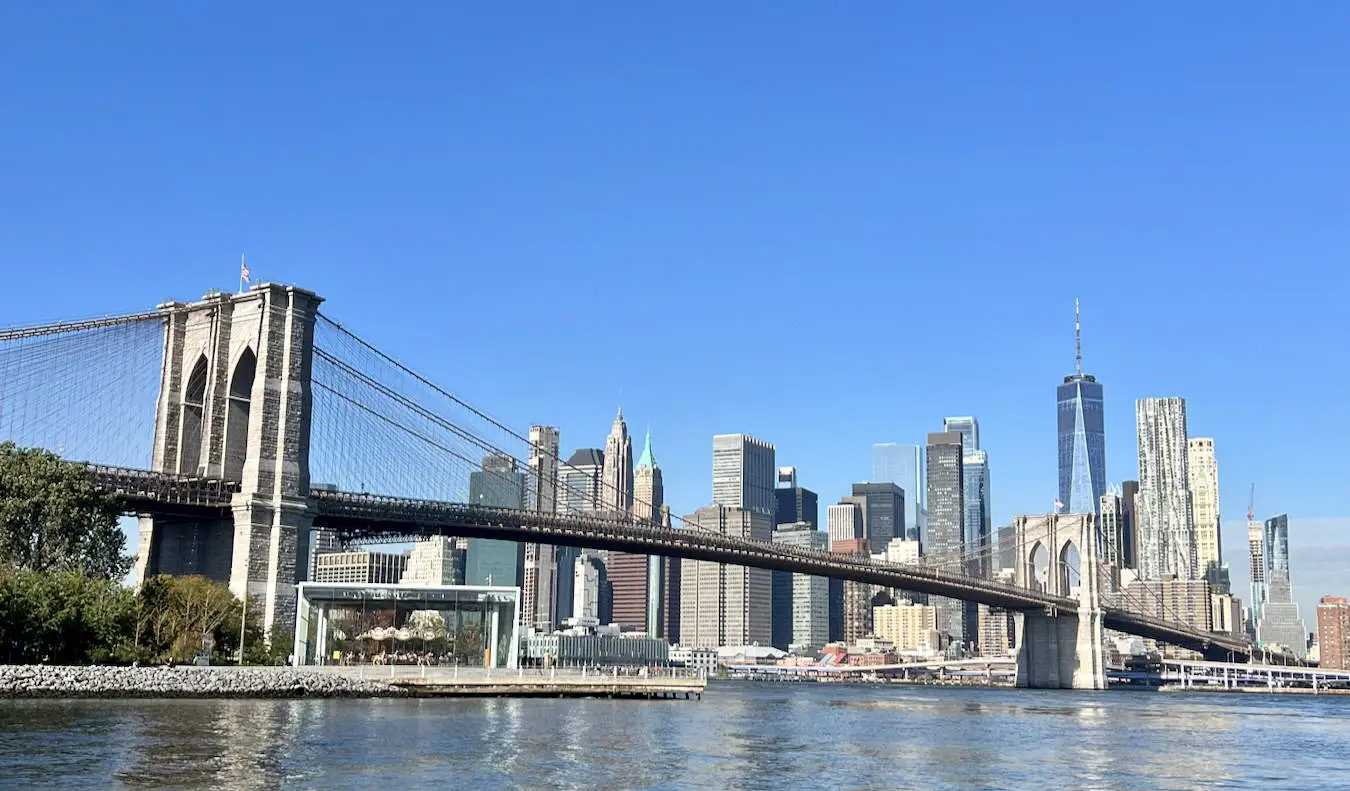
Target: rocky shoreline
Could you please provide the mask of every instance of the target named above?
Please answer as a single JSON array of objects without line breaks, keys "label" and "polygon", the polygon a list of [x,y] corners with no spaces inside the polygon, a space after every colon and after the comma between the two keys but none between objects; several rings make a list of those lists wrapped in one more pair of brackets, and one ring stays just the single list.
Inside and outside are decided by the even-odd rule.
[{"label": "rocky shoreline", "polygon": [[287,668],[179,667],[148,667],[0,665],[0,698],[358,698],[407,696],[405,689],[380,682],[356,679],[339,674]]}]

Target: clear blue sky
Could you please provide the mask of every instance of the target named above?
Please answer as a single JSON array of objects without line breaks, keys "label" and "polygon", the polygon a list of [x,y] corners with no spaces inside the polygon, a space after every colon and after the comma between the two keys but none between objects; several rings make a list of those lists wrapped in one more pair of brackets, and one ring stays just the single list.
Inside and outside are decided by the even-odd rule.
[{"label": "clear blue sky", "polygon": [[1083,300],[1085,368],[1105,383],[1109,479],[1135,476],[1134,398],[1164,394],[1187,397],[1192,434],[1217,438],[1228,553],[1244,594],[1243,523],[1249,483],[1257,482],[1259,515],[1290,512],[1296,590],[1305,603],[1324,593],[1350,593],[1350,514],[1345,485],[1350,173],[1349,7],[1340,4],[1148,3],[1088,11],[1081,4],[711,3],[541,3],[456,9],[454,4],[235,4],[207,11],[182,3],[95,4],[23,2],[0,8],[0,324],[131,310],[234,285],[239,254],[246,251],[256,279],[293,282],[322,293],[331,315],[507,421],[560,425],[565,449],[600,444],[619,403],[638,437],[650,425],[673,507],[686,512],[710,499],[710,435],[743,430],[769,440],[826,503],[869,474],[871,442],[918,442],[948,414],[976,414],[991,461],[995,520],[1047,509],[1055,495],[1054,385],[1072,369],[1072,301]]}]

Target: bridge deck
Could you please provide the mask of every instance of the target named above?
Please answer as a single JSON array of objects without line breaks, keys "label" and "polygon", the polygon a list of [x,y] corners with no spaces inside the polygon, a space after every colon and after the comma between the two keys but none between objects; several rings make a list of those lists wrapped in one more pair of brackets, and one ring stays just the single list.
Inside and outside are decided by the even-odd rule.
[{"label": "bridge deck", "polygon": [[[1078,601],[922,565],[875,563],[869,558],[810,551],[693,530],[672,530],[631,520],[588,515],[558,515],[453,503],[314,489],[310,495],[316,526],[335,529],[348,540],[409,540],[434,534],[547,543],[719,562],[849,580],[987,604],[1013,610],[1040,610],[1076,615]],[[140,470],[87,465],[97,487],[119,495],[134,512],[177,514],[191,508],[224,516],[239,487],[237,483]],[[1226,653],[1233,658],[1250,656],[1251,645],[1237,636],[1199,631],[1186,625],[1113,607],[1103,607],[1104,627],[1215,655]]]}]

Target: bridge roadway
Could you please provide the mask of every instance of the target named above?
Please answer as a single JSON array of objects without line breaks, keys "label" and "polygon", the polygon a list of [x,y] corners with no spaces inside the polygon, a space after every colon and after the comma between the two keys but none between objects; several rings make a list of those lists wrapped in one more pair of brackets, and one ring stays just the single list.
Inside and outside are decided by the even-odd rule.
[{"label": "bridge roadway", "polygon": [[[976,602],[1016,610],[1050,611],[1076,615],[1079,601],[923,566],[876,563],[869,559],[786,547],[694,530],[673,530],[605,516],[546,514],[457,503],[313,489],[310,495],[317,527],[333,529],[348,541],[394,541],[444,535],[545,543],[719,562],[848,580]],[[121,496],[129,511],[143,513],[190,514],[227,513],[238,484],[162,473],[89,465],[91,476],[99,488]],[[1199,631],[1186,625],[1113,607],[1103,607],[1103,624],[1107,628],[1199,651],[1212,658],[1249,657],[1251,645],[1236,636]]]}]

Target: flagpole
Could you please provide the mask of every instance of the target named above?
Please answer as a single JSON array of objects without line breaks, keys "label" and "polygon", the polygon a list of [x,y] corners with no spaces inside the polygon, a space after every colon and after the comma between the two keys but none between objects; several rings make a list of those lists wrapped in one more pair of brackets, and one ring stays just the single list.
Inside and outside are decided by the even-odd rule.
[{"label": "flagpole", "polygon": [[243,274],[245,270],[245,255],[241,253],[241,266],[238,293],[243,294],[243,289],[244,276]]}]

